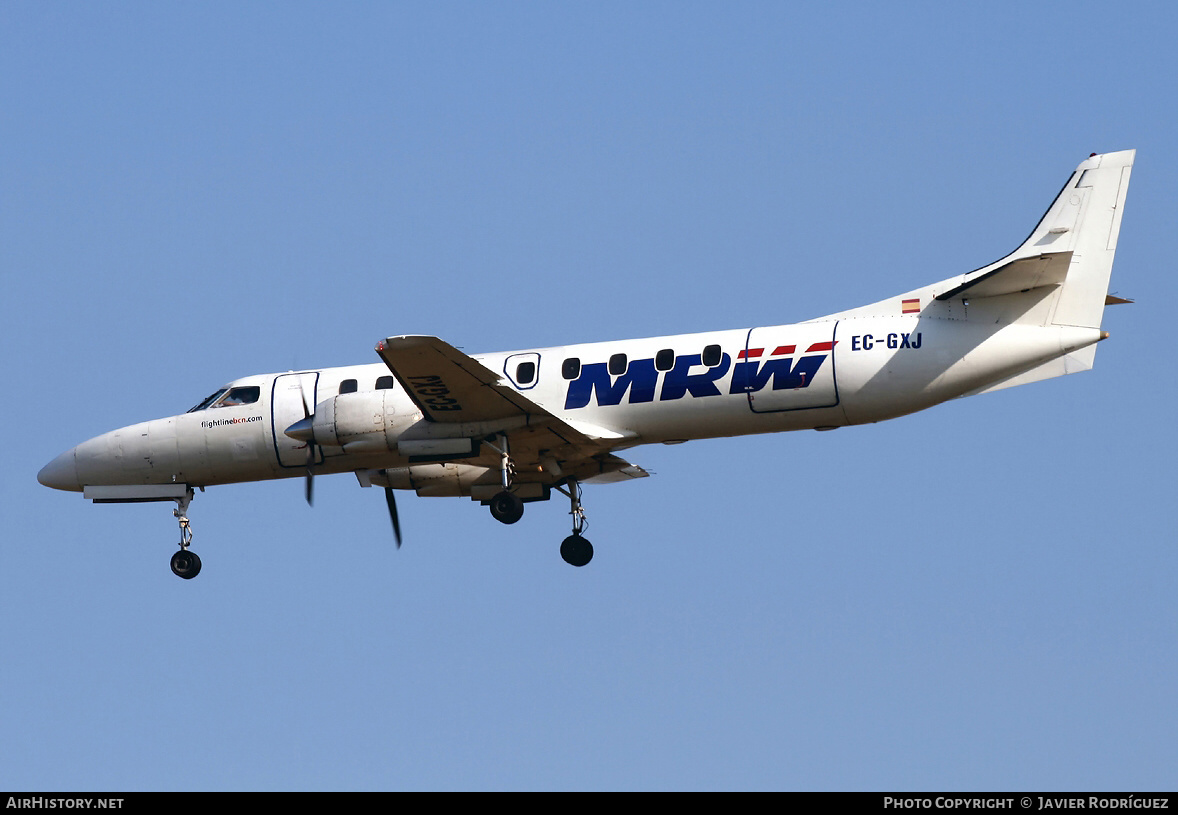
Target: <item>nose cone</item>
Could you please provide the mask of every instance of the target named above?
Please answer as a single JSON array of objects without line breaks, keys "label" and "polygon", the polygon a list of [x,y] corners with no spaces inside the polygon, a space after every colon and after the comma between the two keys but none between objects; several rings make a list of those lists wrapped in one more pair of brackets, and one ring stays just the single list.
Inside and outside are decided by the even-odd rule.
[{"label": "nose cone", "polygon": [[40,484],[56,489],[70,491],[81,491],[82,487],[79,483],[75,458],[75,450],[71,449],[55,458],[40,470],[37,477]]}]

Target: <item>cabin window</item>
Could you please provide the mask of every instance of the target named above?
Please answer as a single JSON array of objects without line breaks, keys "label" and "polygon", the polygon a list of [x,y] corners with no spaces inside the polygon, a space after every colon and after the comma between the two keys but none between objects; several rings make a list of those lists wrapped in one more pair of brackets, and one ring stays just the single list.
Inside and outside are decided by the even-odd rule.
[{"label": "cabin window", "polygon": [[573,380],[579,378],[581,367],[581,363],[580,359],[575,357],[565,359],[562,366],[562,375],[565,380]]},{"label": "cabin window", "polygon": [[376,390],[385,389],[392,389],[394,386],[394,376],[389,375],[379,377],[376,381],[375,386]]},{"label": "cabin window", "polygon": [[655,368],[659,371],[666,371],[670,370],[674,367],[675,359],[675,355],[673,349],[663,349],[656,354],[655,361]]},{"label": "cabin window", "polygon": [[620,375],[625,373],[627,368],[628,362],[627,355],[623,353],[611,355],[608,364],[608,370],[611,375]]},{"label": "cabin window", "polygon": [[722,355],[721,346],[717,344],[713,344],[705,347],[702,356],[702,362],[705,366],[712,367],[719,365],[722,359]]},{"label": "cabin window", "polygon": [[535,380],[536,370],[536,364],[532,361],[528,361],[518,364],[516,371],[516,382],[520,385],[526,385],[530,384]]},{"label": "cabin window", "polygon": [[339,394],[355,393],[358,389],[358,383],[356,379],[346,379],[341,382],[339,389]]},{"label": "cabin window", "polygon": [[211,405],[210,409],[238,406],[249,404],[257,402],[260,396],[260,386],[248,386],[232,388],[220,398]]}]

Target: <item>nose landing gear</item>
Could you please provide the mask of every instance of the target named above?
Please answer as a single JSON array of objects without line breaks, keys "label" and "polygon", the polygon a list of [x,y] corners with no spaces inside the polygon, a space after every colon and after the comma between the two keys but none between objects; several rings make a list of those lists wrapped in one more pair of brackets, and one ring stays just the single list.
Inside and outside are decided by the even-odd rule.
[{"label": "nose landing gear", "polygon": [[175,553],[171,558],[170,565],[174,574],[184,579],[192,579],[198,575],[202,565],[199,556],[188,549],[192,539],[192,533],[189,520],[186,516],[187,509],[194,495],[193,490],[188,488],[184,497],[176,499],[178,507],[172,514],[178,519],[180,530],[180,551]]}]

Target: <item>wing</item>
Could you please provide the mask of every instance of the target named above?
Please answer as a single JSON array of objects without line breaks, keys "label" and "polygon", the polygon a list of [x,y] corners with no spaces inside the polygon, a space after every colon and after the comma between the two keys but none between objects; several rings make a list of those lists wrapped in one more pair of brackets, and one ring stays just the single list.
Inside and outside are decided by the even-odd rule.
[{"label": "wing", "polygon": [[481,455],[479,440],[497,434],[506,435],[517,472],[530,469],[546,473],[540,480],[555,481],[565,476],[601,480],[614,475],[616,480],[646,476],[647,472],[609,453],[632,438],[624,434],[560,418],[518,392],[493,371],[441,339],[429,336],[400,336],[386,339],[377,344],[376,351],[425,417],[400,437],[399,446],[408,454],[435,461],[469,459]]}]

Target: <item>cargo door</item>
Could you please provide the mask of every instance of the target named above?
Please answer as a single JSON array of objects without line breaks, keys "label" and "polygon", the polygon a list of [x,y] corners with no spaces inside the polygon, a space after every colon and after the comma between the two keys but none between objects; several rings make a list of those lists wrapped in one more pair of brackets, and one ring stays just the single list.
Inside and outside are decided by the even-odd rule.
[{"label": "cargo door", "polygon": [[825,322],[750,329],[746,344],[734,367],[733,385],[746,391],[751,411],[758,413],[826,407],[838,405],[833,356],[835,330],[838,324]]}]

